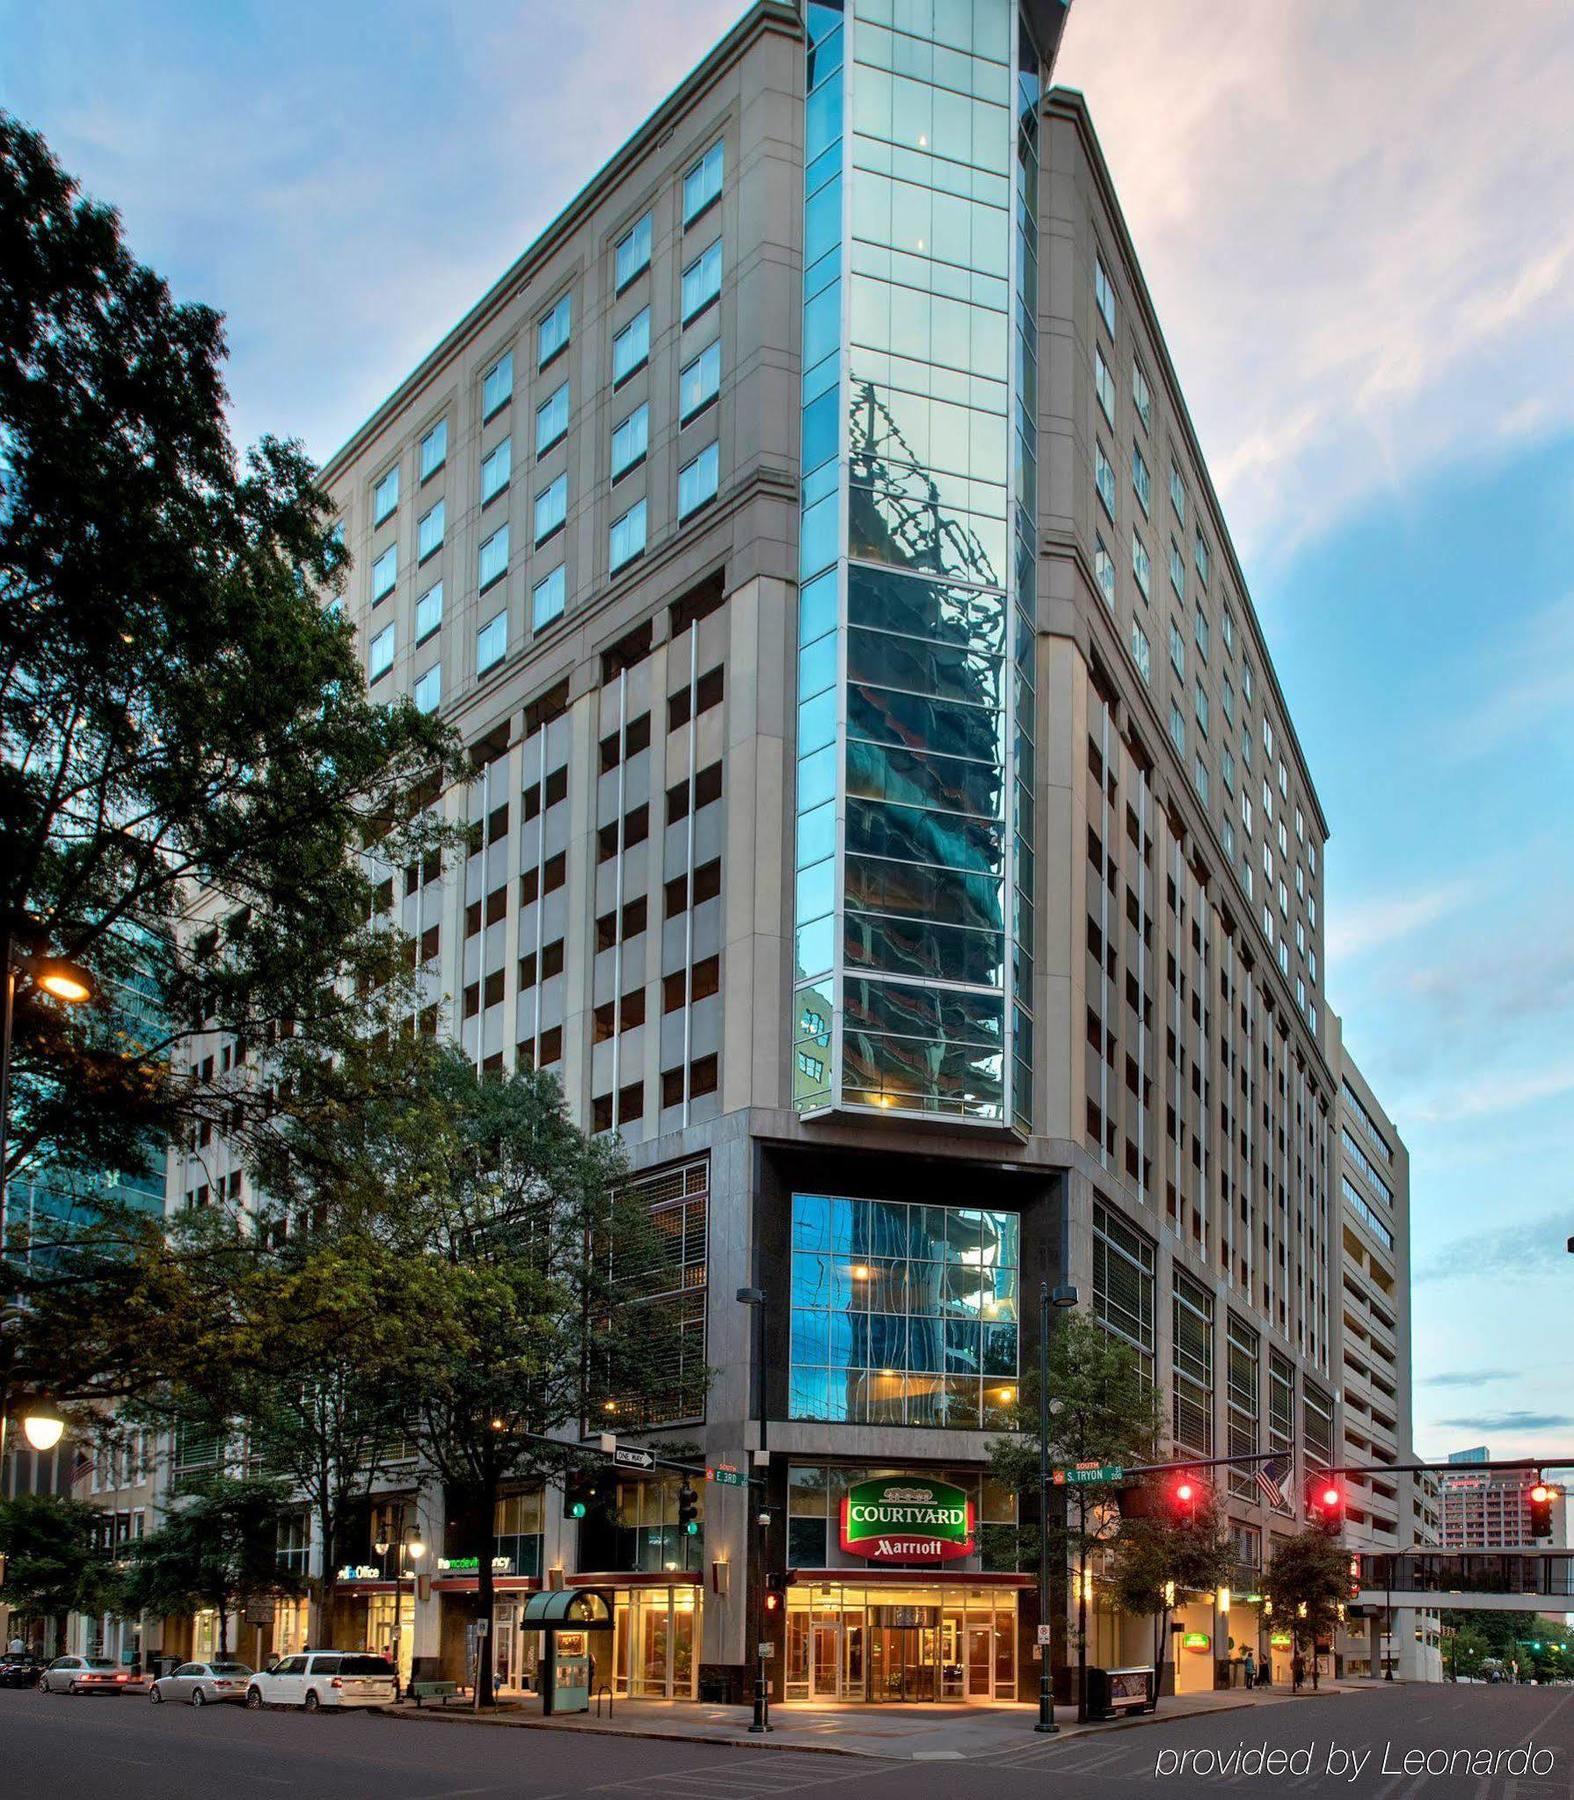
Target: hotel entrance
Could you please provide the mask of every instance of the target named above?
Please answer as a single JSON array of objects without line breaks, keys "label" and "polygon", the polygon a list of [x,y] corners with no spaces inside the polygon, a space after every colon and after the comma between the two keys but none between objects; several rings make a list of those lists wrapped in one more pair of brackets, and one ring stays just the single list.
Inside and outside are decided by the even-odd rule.
[{"label": "hotel entrance", "polygon": [[1016,1699],[1017,1597],[1013,1590],[957,1584],[897,1588],[818,1583],[791,1587],[787,1595],[785,1699],[885,1703],[985,1702]]}]

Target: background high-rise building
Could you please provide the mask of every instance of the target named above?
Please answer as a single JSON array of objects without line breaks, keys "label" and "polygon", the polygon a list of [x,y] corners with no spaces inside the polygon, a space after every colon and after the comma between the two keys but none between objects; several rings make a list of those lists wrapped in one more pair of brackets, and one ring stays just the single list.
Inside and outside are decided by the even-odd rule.
[{"label": "background high-rise building", "polygon": [[[1038,1285],[1066,1280],[1161,1386],[1176,1454],[1291,1453],[1284,1507],[1269,1507],[1248,1468],[1220,1478],[1238,1565],[1232,1610],[1189,1596],[1180,1620],[1208,1642],[1174,1677],[1204,1687],[1232,1645],[1286,1670],[1257,1601],[1265,1558],[1297,1525],[1302,1476],[1340,1460],[1340,1247],[1349,1212],[1333,1179],[1341,1082],[1324,1048],[1322,866],[1327,828],[1083,98],[1046,85],[1063,11],[1057,0],[759,2],[322,471],[354,566],[346,601],[374,694],[444,711],[485,769],[438,804],[476,829],[462,868],[390,870],[389,909],[419,946],[426,998],[482,1067],[551,1069],[586,1128],[621,1133],[656,1218],[684,1248],[670,1307],[685,1345],[659,1425],[734,1461],[756,1450],[767,1411],[772,1519],[763,1561],[785,1584],[776,1696],[870,1701],[1024,1698],[1036,1683],[1032,1574],[1016,1567],[1014,1497],[989,1479],[988,1457],[1034,1356]],[[702,1541],[677,1535],[674,1482],[627,1480],[616,1526],[564,1521],[557,1495],[524,1489],[500,1507],[491,1548],[506,1565],[495,1639],[511,1680],[532,1654],[517,1617],[530,1584],[616,1577],[615,1686],[632,1695],[741,1694],[749,1660],[749,1506],[738,1489],[707,1489]],[[850,1491],[894,1479],[971,1501],[978,1537],[955,1561],[893,1565],[840,1527]],[[413,1463],[378,1506],[419,1508],[449,1569],[412,1615],[418,1663],[458,1659],[474,1597],[439,1497]],[[219,1145],[171,1165],[169,1204],[253,1197]],[[341,1585],[344,1636],[388,1628],[370,1540]],[[1150,1657],[1151,1624],[1118,1616],[1095,1586],[1092,1660]],[[766,1290],[763,1363],[756,1363],[745,1285]]]}]

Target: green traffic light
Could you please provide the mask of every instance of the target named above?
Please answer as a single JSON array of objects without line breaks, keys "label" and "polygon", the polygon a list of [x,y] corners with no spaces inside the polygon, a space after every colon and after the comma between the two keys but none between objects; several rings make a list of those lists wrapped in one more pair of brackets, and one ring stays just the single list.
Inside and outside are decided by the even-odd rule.
[{"label": "green traffic light", "polygon": [[700,1528],[697,1520],[691,1520],[686,1522],[683,1529],[688,1536],[697,1536]]},{"label": "green traffic light", "polygon": [[587,1512],[586,1504],[582,1501],[576,1500],[570,1506],[570,1515],[577,1520],[585,1517]]}]

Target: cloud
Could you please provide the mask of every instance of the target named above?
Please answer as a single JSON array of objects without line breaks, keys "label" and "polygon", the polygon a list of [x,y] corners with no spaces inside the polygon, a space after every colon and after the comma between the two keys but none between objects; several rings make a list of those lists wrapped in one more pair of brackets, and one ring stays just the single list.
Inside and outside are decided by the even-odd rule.
[{"label": "cloud", "polygon": [[1327,926],[1327,952],[1330,964],[1392,944],[1457,910],[1474,894],[1474,883],[1455,880],[1435,884],[1412,892],[1382,896],[1342,907]]},{"label": "cloud", "polygon": [[1438,1420],[1436,1425],[1451,1429],[1486,1432],[1529,1431],[1574,1427],[1574,1415],[1515,1410]]},{"label": "cloud", "polygon": [[1568,1208],[1522,1224],[1472,1234],[1449,1241],[1413,1268],[1412,1279],[1415,1284],[1456,1279],[1486,1280],[1493,1277],[1546,1275],[1566,1260],[1565,1240],[1574,1233],[1574,1208]]},{"label": "cloud", "polygon": [[1471,671],[1471,691],[1480,692],[1482,698],[1445,729],[1446,752],[1461,760],[1498,752],[1508,740],[1539,732],[1548,727],[1567,729],[1574,709],[1574,594],[1568,594],[1523,622],[1484,668],[1475,663]]},{"label": "cloud", "polygon": [[1406,1110],[1411,1119],[1434,1124],[1452,1124],[1511,1111],[1574,1091],[1574,1060],[1566,1059],[1560,1063],[1528,1069],[1512,1069],[1478,1072],[1424,1098],[1412,1098]]},{"label": "cloud", "polygon": [[1487,1385],[1501,1380],[1514,1378],[1524,1371],[1498,1369],[1484,1369],[1441,1372],[1421,1377],[1422,1385],[1447,1388],[1467,1388]]},{"label": "cloud", "polygon": [[1464,0],[1373,7],[1368,0],[1237,0],[1235,6],[1200,8],[1191,0],[1130,0],[1072,8],[1058,77],[1084,90],[1240,548],[1279,560],[1358,499],[1409,483],[1430,466],[1476,454],[1502,431],[1554,430],[1574,422],[1574,389],[1561,375],[1574,361],[1574,139],[1566,127],[1567,96],[1574,87],[1574,14],[1533,0],[1504,0],[1489,10]]}]

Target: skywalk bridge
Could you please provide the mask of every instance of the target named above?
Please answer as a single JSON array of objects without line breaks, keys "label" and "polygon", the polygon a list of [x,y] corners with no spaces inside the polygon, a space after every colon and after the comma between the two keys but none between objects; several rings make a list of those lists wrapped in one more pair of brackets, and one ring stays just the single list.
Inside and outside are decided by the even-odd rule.
[{"label": "skywalk bridge", "polygon": [[1574,1613],[1574,1550],[1528,1547],[1514,1550],[1449,1552],[1427,1549],[1388,1553],[1360,1553],[1359,1592],[1351,1597],[1366,1607],[1518,1611],[1529,1613]]}]

